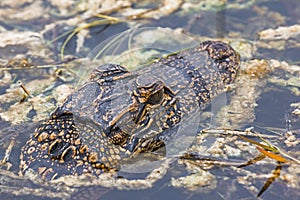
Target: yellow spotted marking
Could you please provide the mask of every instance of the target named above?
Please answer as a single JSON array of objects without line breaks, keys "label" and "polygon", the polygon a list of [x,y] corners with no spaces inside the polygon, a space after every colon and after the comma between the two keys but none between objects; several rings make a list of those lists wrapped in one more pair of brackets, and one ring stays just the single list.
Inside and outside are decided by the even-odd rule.
[{"label": "yellow spotted marking", "polygon": [[39,129],[35,131],[34,134],[35,139],[36,138],[39,132],[37,131],[39,130],[41,129]]},{"label": "yellow spotted marking", "polygon": [[48,143],[44,143],[46,144],[41,145],[41,149],[44,151],[47,150],[48,146]]},{"label": "yellow spotted marking", "polygon": [[27,153],[27,154],[31,154],[35,151],[35,147],[32,146],[28,148]]},{"label": "yellow spotted marking", "polygon": [[104,153],[105,150],[104,147],[100,147],[100,152]]},{"label": "yellow spotted marking", "polygon": [[52,140],[56,139],[57,135],[55,133],[51,133],[49,137],[50,140]]},{"label": "yellow spotted marking", "polygon": [[96,170],[96,175],[100,175],[101,174],[101,170]]},{"label": "yellow spotted marking", "polygon": [[116,154],[119,154],[120,152],[118,148],[115,148],[114,150]]},{"label": "yellow spotted marking", "polygon": [[94,163],[98,161],[98,156],[96,152],[91,152],[89,156],[88,157],[89,162]]},{"label": "yellow spotted marking", "polygon": [[87,164],[86,160],[87,161],[88,160],[86,156],[83,158],[83,160],[85,163],[86,166]]},{"label": "yellow spotted marking", "polygon": [[77,163],[78,164],[75,166],[79,167],[77,166],[82,166],[84,164],[82,160],[78,160]]},{"label": "yellow spotted marking", "polygon": [[100,169],[102,165],[101,163],[96,163],[95,166],[96,168]]},{"label": "yellow spotted marking", "polygon": [[82,145],[84,146],[80,146],[79,153],[82,154],[88,151],[88,149],[87,145]]},{"label": "yellow spotted marking", "polygon": [[115,157],[117,160],[121,160],[121,159],[120,155],[115,155]]},{"label": "yellow spotted marking", "polygon": [[63,130],[59,132],[58,136],[64,136],[65,134]]},{"label": "yellow spotted marking", "polygon": [[46,167],[39,167],[38,169],[38,173],[41,174],[46,170]]},{"label": "yellow spotted marking", "polygon": [[36,142],[32,140],[29,142],[29,146],[32,146],[36,144]]},{"label": "yellow spotted marking", "polygon": [[74,143],[76,145],[80,145],[81,143],[80,139],[76,139]]},{"label": "yellow spotted marking", "polygon": [[107,162],[107,158],[105,157],[103,157],[101,158],[102,162]]},{"label": "yellow spotted marking", "polygon": [[47,134],[49,133],[43,132],[37,136],[39,137],[37,138],[38,142],[41,142],[47,139],[49,135]]},{"label": "yellow spotted marking", "polygon": [[112,149],[109,150],[110,154],[111,155],[115,154],[114,150]]}]

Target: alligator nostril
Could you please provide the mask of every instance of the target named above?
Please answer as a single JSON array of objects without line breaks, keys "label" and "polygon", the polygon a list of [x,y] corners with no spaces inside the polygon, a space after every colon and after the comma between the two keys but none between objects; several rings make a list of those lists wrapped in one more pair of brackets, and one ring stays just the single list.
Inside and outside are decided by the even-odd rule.
[{"label": "alligator nostril", "polygon": [[74,146],[70,146],[65,150],[63,151],[60,159],[60,162],[64,162],[69,161],[73,159],[76,153],[76,147]]},{"label": "alligator nostril", "polygon": [[49,149],[48,153],[51,157],[53,159],[60,159],[63,153],[70,145],[71,144],[63,142],[59,139],[55,140],[49,147]]}]

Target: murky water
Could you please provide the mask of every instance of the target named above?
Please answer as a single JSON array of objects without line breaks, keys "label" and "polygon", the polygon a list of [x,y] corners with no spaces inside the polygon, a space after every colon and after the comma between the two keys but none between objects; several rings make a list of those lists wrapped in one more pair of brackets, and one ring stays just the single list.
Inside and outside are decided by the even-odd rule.
[{"label": "murky water", "polygon": [[[15,141],[9,159],[13,166],[7,171],[6,166],[1,166],[0,189],[0,199],[30,199],[34,198],[49,199],[75,198],[104,199],[204,199],[254,199],[277,166],[277,161],[267,159],[238,170],[234,164],[223,166],[217,165],[208,169],[199,164],[176,160],[171,163],[166,173],[149,187],[137,187],[132,190],[119,189],[90,184],[73,187],[66,186],[62,183],[49,184],[37,181],[24,180],[18,177],[19,154],[21,147],[40,121],[47,119],[56,106],[61,104],[66,96],[81,83],[81,76],[99,64],[97,60],[93,62],[83,59],[89,56],[94,48],[108,38],[138,25],[142,27],[168,27],[172,33],[178,32],[199,41],[210,39],[220,39],[231,44],[241,55],[242,63],[242,71],[236,83],[219,104],[228,107],[226,111],[221,111],[211,120],[212,105],[202,115],[201,127],[208,128],[212,127],[243,130],[252,126],[259,133],[279,137],[269,140],[294,157],[299,160],[300,126],[299,114],[300,106],[300,45],[299,41],[300,37],[300,5],[298,0],[277,1],[273,0],[249,1],[243,0],[225,1],[216,1],[214,5],[207,1],[185,1],[179,4],[175,12],[166,13],[157,9],[158,5],[166,5],[169,1],[157,1],[157,6],[146,1],[133,3],[115,8],[108,1],[105,14],[115,17],[115,21],[107,18],[103,21],[91,14],[87,18],[88,12],[83,7],[89,4],[74,2],[70,6],[57,4],[51,0],[40,3],[28,1],[10,1],[2,0],[0,4],[0,119],[0,158],[4,159],[6,150],[10,145],[10,141]],[[219,135],[205,137],[199,136],[198,141],[191,149],[204,156],[209,152],[214,152],[208,157],[234,162],[246,162],[260,153],[253,144],[246,143],[240,154],[229,153],[229,148],[237,149],[242,147],[236,138],[229,141],[230,136]],[[280,175],[261,196],[262,199],[297,199],[300,194],[300,177],[298,164],[282,164]],[[148,173],[132,173],[120,172],[117,179],[125,178],[147,180]],[[154,44],[156,48],[169,43],[163,41],[158,33],[153,32],[141,40],[160,40]],[[215,141],[229,140],[218,147],[221,153],[200,149],[207,143],[213,146]],[[118,46],[113,50],[100,55],[106,55],[105,62],[113,55],[118,56]],[[88,25],[88,29],[81,28],[71,37],[72,31],[77,25],[80,27],[96,21],[100,22]],[[145,9],[144,13],[136,15],[136,20],[131,17],[139,8]],[[151,16],[153,10],[158,10],[154,18],[146,17],[146,12]],[[100,7],[87,6],[91,13]],[[29,93],[21,89],[19,80]],[[107,46],[103,45],[97,51],[105,50]],[[286,135],[288,131],[292,134],[291,138]],[[30,15],[25,12],[35,10]],[[62,48],[64,52],[63,59],[61,53]],[[210,174],[197,176],[206,172]],[[278,27],[285,27],[284,31]],[[160,55],[154,53],[153,57]]]}]

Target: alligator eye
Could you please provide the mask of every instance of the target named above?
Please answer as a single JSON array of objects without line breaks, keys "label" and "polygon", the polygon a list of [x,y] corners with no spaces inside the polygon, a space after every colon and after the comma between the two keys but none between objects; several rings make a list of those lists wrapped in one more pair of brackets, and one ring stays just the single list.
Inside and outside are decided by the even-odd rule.
[{"label": "alligator eye", "polygon": [[140,76],[135,82],[135,90],[136,90],[133,95],[137,97],[138,98],[140,103],[146,103],[144,102],[150,103],[150,101],[153,101],[153,104],[158,104],[155,102],[160,102],[159,99],[160,98],[163,96],[163,89],[165,85],[162,81],[157,79],[158,78],[153,77],[145,76],[147,77],[143,77],[143,80]]},{"label": "alligator eye", "polygon": [[154,105],[160,104],[162,102],[164,93],[163,89],[160,90],[155,93],[151,95],[150,96],[147,101],[147,103]]}]

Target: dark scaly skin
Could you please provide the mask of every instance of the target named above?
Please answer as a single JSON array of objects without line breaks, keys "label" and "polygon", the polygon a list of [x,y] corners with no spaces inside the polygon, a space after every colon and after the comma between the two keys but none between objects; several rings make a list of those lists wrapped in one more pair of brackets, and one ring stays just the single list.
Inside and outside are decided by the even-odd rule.
[{"label": "dark scaly skin", "polygon": [[240,63],[239,56],[230,46],[222,42],[207,41],[194,48],[183,51],[158,60],[143,69],[131,72],[120,66],[111,64],[100,66],[92,72],[89,80],[82,87],[67,98],[64,104],[53,113],[49,120],[40,125],[36,130],[34,134],[22,149],[20,170],[23,174],[28,168],[38,171],[43,179],[54,179],[64,175],[79,175],[85,173],[91,173],[97,175],[104,171],[117,170],[122,159],[143,152],[154,151],[162,147],[170,138],[174,137],[180,124],[186,122],[192,116],[206,107],[215,96],[222,92],[224,85],[233,82]]}]

